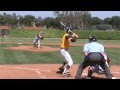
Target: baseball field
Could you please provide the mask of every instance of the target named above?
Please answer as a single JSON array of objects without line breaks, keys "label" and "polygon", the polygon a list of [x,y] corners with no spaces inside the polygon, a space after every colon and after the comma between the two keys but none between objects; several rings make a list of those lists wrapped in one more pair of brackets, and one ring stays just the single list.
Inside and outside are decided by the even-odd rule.
[{"label": "baseball field", "polygon": [[[38,49],[32,46],[33,38],[31,37],[0,37],[0,79],[74,79],[77,69],[79,65],[83,60],[84,58],[82,50],[83,50],[83,45],[89,40],[85,39],[78,39],[77,42],[73,43],[71,43],[71,46],[69,50],[68,51],[70,54],[72,58],[74,63],[70,71],[71,73],[71,77],[62,77],[62,75],[56,73],[56,72],[61,65],[63,61],[63,57],[61,55],[59,51],[61,38],[43,38],[45,39],[41,41],[42,47],[43,48]],[[118,79],[120,78],[120,59],[119,61],[120,55],[120,40],[97,40],[105,46],[105,50],[108,56],[110,57],[112,64],[110,68],[112,74]],[[92,74],[97,78],[105,78],[105,75]],[[87,69],[85,69],[83,73],[83,76],[87,75]]]}]

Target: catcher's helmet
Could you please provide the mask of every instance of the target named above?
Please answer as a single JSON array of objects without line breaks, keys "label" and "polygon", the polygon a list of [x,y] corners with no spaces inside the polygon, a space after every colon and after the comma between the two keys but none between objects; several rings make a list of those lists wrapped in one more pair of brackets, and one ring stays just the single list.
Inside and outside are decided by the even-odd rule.
[{"label": "catcher's helmet", "polygon": [[97,41],[96,37],[92,36],[89,37],[89,42],[93,42]]}]

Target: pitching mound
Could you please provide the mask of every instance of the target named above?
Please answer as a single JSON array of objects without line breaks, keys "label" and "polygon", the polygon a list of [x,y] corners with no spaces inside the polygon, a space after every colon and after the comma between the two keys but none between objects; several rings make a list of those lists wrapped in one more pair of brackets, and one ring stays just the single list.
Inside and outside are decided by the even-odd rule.
[{"label": "pitching mound", "polygon": [[60,49],[58,48],[54,48],[47,46],[43,46],[39,49],[35,48],[37,47],[29,46],[16,46],[18,47],[13,47],[7,48],[5,49],[11,50],[24,51],[30,51],[34,52],[32,51],[37,52],[49,52],[58,51]]}]

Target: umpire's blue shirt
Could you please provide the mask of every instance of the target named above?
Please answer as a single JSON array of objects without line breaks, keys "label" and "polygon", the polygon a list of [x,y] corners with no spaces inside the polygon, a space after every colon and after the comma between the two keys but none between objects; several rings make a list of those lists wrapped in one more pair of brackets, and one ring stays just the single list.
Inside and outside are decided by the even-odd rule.
[{"label": "umpire's blue shirt", "polygon": [[84,45],[83,52],[88,52],[89,53],[94,52],[98,52],[103,53],[104,51],[104,46],[103,45],[96,42],[90,42],[92,43],[88,43]]}]

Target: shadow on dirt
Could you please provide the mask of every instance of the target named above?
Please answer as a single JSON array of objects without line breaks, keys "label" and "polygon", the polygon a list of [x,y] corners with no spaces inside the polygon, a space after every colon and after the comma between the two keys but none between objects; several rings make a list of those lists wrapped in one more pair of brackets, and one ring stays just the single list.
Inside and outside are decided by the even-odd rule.
[{"label": "shadow on dirt", "polygon": [[82,79],[106,79],[106,78],[93,76],[91,77],[82,77]]}]

